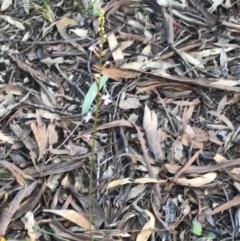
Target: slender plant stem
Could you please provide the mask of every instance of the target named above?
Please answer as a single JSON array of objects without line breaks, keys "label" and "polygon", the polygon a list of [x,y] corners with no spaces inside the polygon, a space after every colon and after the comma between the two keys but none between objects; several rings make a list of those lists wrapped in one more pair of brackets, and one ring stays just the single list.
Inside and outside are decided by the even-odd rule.
[{"label": "slender plant stem", "polygon": [[[92,197],[93,181],[93,170],[94,166],[95,148],[95,141],[97,128],[97,124],[99,112],[100,102],[100,82],[103,70],[102,60],[102,56],[104,39],[104,27],[105,21],[104,10],[100,8],[99,15],[99,29],[100,41],[99,48],[100,46],[99,53],[99,75],[97,78],[96,82],[97,88],[96,107],[94,124],[93,131],[91,147],[90,169],[90,173],[89,190],[89,221],[91,224],[92,220],[92,200],[91,195]],[[92,230],[90,228],[90,240],[93,240]]]}]

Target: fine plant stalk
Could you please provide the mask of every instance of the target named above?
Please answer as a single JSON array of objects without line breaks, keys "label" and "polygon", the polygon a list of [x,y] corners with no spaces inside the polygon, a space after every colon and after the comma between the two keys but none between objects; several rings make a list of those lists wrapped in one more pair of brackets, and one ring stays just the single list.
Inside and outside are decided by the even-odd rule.
[{"label": "fine plant stalk", "polygon": [[[96,104],[95,116],[94,123],[92,139],[91,151],[90,166],[90,173],[89,192],[89,221],[91,224],[92,220],[92,200],[91,198],[93,186],[93,170],[94,166],[95,146],[95,142],[97,127],[100,103],[100,83],[103,70],[102,58],[103,50],[103,44],[105,40],[105,35],[104,37],[105,29],[104,30],[105,19],[104,10],[100,8],[99,13],[99,34],[100,38],[99,51],[99,74],[96,80],[97,89]],[[90,240],[93,240],[92,234],[92,230],[90,228]]]}]

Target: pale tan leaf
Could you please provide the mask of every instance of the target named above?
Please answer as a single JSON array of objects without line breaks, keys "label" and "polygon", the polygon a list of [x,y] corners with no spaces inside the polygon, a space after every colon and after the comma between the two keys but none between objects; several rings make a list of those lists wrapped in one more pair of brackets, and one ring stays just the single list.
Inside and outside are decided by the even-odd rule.
[{"label": "pale tan leaf", "polygon": [[37,236],[34,230],[35,222],[33,212],[29,211],[28,211],[25,216],[26,220],[25,224],[25,228],[27,231],[29,238],[30,241],[34,241],[37,240]]},{"label": "pale tan leaf", "polygon": [[182,143],[181,144],[180,139],[179,141],[178,139],[174,141],[172,145],[172,150],[174,159],[179,162],[181,162],[183,155],[183,148],[184,150]]},{"label": "pale tan leaf", "polygon": [[240,191],[240,183],[238,182],[234,182],[233,184],[238,191],[239,193]]},{"label": "pale tan leaf", "polygon": [[196,178],[180,178],[176,180],[176,183],[183,186],[196,187],[201,187],[212,182],[216,179],[217,175],[217,173],[213,172],[209,172],[211,173],[208,173]]},{"label": "pale tan leaf", "polygon": [[22,39],[22,41],[27,41],[29,39],[30,33],[29,31],[25,33]]},{"label": "pale tan leaf", "polygon": [[143,184],[139,184],[141,185],[138,185],[132,188],[131,189],[126,200],[126,202],[132,199],[137,197],[139,195],[143,193],[146,188],[147,187]]},{"label": "pale tan leaf", "polygon": [[143,70],[143,67],[147,64],[144,62],[136,62],[138,61],[135,62],[125,63],[120,67],[124,69],[135,70],[141,70],[139,71]]},{"label": "pale tan leaf", "polygon": [[123,60],[124,58],[121,48],[119,46],[116,50],[117,45],[118,47],[118,42],[116,37],[114,33],[113,32],[109,34],[108,35],[108,40],[109,48],[112,53],[112,58],[113,56],[114,61]]},{"label": "pale tan leaf", "polygon": [[89,31],[83,28],[77,28],[75,29],[71,29],[70,32],[72,32],[78,36],[78,37],[82,37],[82,38],[87,36],[88,32]]},{"label": "pale tan leaf", "polygon": [[1,7],[1,11],[5,11],[12,3],[12,0],[3,0],[2,3]]},{"label": "pale tan leaf", "polygon": [[233,80],[219,79],[221,80],[215,81],[217,82],[212,82],[211,85],[215,85],[230,86],[235,86],[239,85],[239,81]]},{"label": "pale tan leaf", "polygon": [[23,6],[26,13],[27,14],[29,14],[29,0],[22,0]]},{"label": "pale tan leaf", "polygon": [[155,225],[155,219],[152,213],[147,210],[144,210],[148,216],[149,217],[149,221],[143,226],[141,231],[138,235],[136,241],[147,241],[150,236],[154,231]]},{"label": "pale tan leaf", "polygon": [[221,99],[218,104],[217,111],[219,113],[221,113],[223,110],[227,102],[227,97],[225,94]]},{"label": "pale tan leaf", "polygon": [[0,18],[4,19],[5,21],[12,25],[13,25],[22,30],[26,30],[25,29],[24,25],[20,22],[11,18],[10,16],[4,15],[0,15]]},{"label": "pale tan leaf", "polygon": [[56,130],[55,125],[54,123],[49,123],[47,132],[48,134],[48,139],[49,145],[52,145],[57,143],[58,141],[58,134]]},{"label": "pale tan leaf", "polygon": [[201,141],[196,140],[192,138],[192,135],[184,134],[183,134],[181,138],[181,141],[184,146],[189,146],[192,142],[193,144],[193,148],[199,149],[203,149],[204,143]]},{"label": "pale tan leaf", "polygon": [[154,155],[156,161],[162,160],[163,156],[160,143],[156,140],[158,140],[157,126],[158,128],[158,122],[156,113],[154,111],[150,111],[149,107],[146,105],[145,105],[143,121],[143,126],[146,133],[147,138],[150,149]]},{"label": "pale tan leaf", "polygon": [[[231,167],[227,167],[223,169],[227,174],[235,180],[238,181],[240,181],[239,174],[239,168]],[[228,160],[223,156],[217,153],[214,157],[213,159],[217,162],[215,163],[229,162],[229,160]]]},{"label": "pale tan leaf", "polygon": [[144,55],[140,55],[137,57],[137,61],[142,62],[148,59],[147,55],[148,56],[151,56],[152,52],[151,54],[151,45],[149,44],[148,45],[147,44],[143,50],[142,49],[142,54]]},{"label": "pale tan leaf", "polygon": [[139,184],[156,183],[161,183],[164,181],[160,181],[156,179],[152,178],[139,178],[134,180],[130,178],[125,178],[123,179],[115,180],[109,183],[106,188],[108,189],[113,188],[115,187],[124,185],[132,183],[135,184]]},{"label": "pale tan leaf", "polygon": [[[73,19],[72,19],[65,17],[56,22],[56,26],[58,30],[58,31],[62,38],[66,40],[71,39],[71,36],[67,33],[67,29],[68,27],[72,27],[77,26],[77,22]],[[86,52],[85,51],[81,45],[75,42],[70,42],[70,44],[80,51],[82,52]]]},{"label": "pale tan leaf", "polygon": [[119,107],[122,109],[126,110],[131,109],[135,109],[139,107],[140,105],[139,99],[137,97],[133,97],[129,96],[126,97],[126,93],[124,92],[122,92],[119,103]]},{"label": "pale tan leaf", "polygon": [[64,58],[62,57],[55,58],[53,59],[49,57],[46,58],[41,60],[40,62],[45,64],[49,66],[51,66],[55,64],[60,64],[64,63]]},{"label": "pale tan leaf", "polygon": [[0,133],[0,141],[4,142],[2,143],[14,144],[14,138],[10,136],[5,135],[1,130]]},{"label": "pale tan leaf", "polygon": [[121,42],[121,49],[122,51],[126,49],[131,46],[134,42],[134,40],[129,40]]},{"label": "pale tan leaf", "polygon": [[224,115],[222,115],[214,111],[209,111],[208,113],[216,117],[222,121],[230,128],[231,128],[232,131],[234,131],[234,127],[231,121]]},{"label": "pale tan leaf", "polygon": [[139,22],[135,20],[129,19],[127,22],[127,24],[137,29],[144,30],[145,28],[146,27]]},{"label": "pale tan leaf", "polygon": [[95,230],[95,228],[89,221],[85,216],[87,215],[83,213],[77,213],[76,211],[72,210],[53,210],[45,209],[44,212],[47,212],[55,214],[67,219],[68,220],[87,230]]},{"label": "pale tan leaf", "polygon": [[213,131],[209,130],[208,132],[209,136],[209,141],[217,144],[218,145],[222,145],[225,143],[223,142],[218,139]]},{"label": "pale tan leaf", "polygon": [[196,67],[200,68],[204,68],[204,65],[197,59],[193,57],[185,52],[181,52],[182,57],[189,63]]}]

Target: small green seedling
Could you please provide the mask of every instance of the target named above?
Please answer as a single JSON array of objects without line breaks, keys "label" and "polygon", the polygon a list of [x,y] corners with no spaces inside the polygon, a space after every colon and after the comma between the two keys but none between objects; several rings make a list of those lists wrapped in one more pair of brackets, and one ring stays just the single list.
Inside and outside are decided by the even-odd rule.
[{"label": "small green seedling", "polygon": [[202,226],[200,222],[198,222],[195,218],[192,222],[192,230],[191,230],[193,234],[195,234],[197,236],[201,236],[202,234]]}]

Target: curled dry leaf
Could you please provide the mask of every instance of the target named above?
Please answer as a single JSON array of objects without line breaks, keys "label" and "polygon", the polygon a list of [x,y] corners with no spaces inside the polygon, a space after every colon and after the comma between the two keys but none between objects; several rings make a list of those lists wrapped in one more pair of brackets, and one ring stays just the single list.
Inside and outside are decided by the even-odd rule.
[{"label": "curled dry leaf", "polygon": [[197,187],[201,187],[212,182],[216,179],[217,175],[218,174],[214,172],[210,172],[210,173],[205,174],[200,177],[188,179],[189,178],[180,178],[176,180],[176,183],[183,186]]},{"label": "curled dry leaf", "polygon": [[77,213],[76,211],[72,210],[51,210],[45,209],[44,212],[47,212],[55,214],[61,216],[83,228],[87,230],[95,230],[95,228],[89,221],[86,217],[86,214],[82,213]]},{"label": "curled dry leaf", "polygon": [[147,215],[149,218],[148,222],[143,226],[141,231],[138,235],[136,241],[147,241],[150,236],[154,231],[155,225],[155,219],[152,213],[147,210],[144,210]]}]

